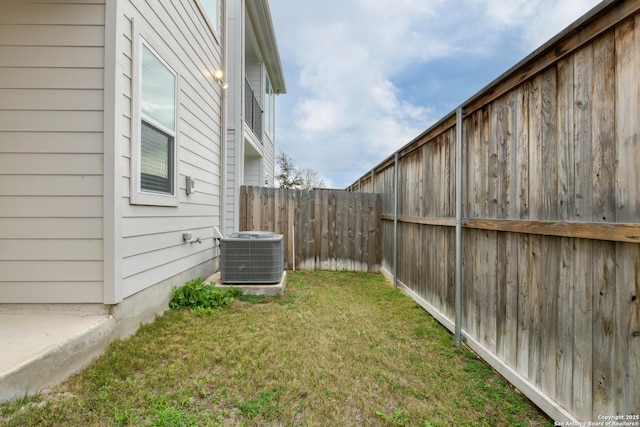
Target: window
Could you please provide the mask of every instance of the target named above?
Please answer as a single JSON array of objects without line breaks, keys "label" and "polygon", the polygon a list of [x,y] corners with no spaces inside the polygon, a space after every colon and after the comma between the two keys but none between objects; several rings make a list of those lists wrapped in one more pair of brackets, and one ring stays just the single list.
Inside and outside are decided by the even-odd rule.
[{"label": "window", "polygon": [[219,0],[201,0],[204,11],[213,27],[214,32],[217,33],[219,32]]},{"label": "window", "polygon": [[176,75],[143,43],[142,48],[141,83],[141,93],[140,98],[141,106],[140,169],[140,189],[144,191],[150,191],[168,194],[174,194],[174,175],[173,171],[174,155],[176,95]]},{"label": "window", "polygon": [[137,53],[134,57],[137,63],[138,75],[135,83],[137,96],[134,109],[135,113],[134,124],[137,129],[134,133],[137,137],[132,154],[132,203],[167,206],[177,206],[176,187],[176,121],[177,99],[177,75],[165,61],[143,40],[139,38]]}]

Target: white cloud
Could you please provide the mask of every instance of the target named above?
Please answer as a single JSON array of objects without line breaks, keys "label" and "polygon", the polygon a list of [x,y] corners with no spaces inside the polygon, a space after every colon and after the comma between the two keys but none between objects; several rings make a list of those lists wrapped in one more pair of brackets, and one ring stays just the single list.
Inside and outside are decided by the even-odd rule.
[{"label": "white cloud", "polygon": [[524,27],[524,32],[529,50],[533,50],[543,44],[564,29],[574,21],[598,4],[600,0],[566,0],[560,1],[544,0],[540,8],[540,12],[545,12],[535,14],[531,25]]},{"label": "white cloud", "polygon": [[[430,99],[411,92],[413,102],[403,98],[408,90],[399,77],[440,59],[461,57],[478,58],[490,72],[492,58],[508,55],[519,60],[594,5],[596,0],[481,0],[333,0],[305,2],[298,0],[270,0],[288,87],[287,102],[278,104],[278,147],[291,156],[298,166],[314,168],[328,184],[345,186],[423,131],[449,111],[436,111]],[[430,77],[411,85],[417,87],[446,87],[447,81]],[[473,69],[468,69],[469,77],[462,83],[477,87],[477,79],[488,79]],[[490,79],[498,77],[505,69],[496,69]]]}]

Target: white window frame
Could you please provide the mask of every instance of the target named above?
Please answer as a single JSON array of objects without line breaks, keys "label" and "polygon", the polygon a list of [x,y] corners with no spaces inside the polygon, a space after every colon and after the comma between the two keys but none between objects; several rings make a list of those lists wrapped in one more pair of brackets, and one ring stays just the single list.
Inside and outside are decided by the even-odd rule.
[{"label": "white window frame", "polygon": [[[174,67],[169,64],[166,59],[169,55],[163,55],[157,47],[159,43],[154,43],[152,38],[134,31],[134,36],[132,66],[133,71],[132,116],[131,169],[130,203],[138,205],[166,206],[173,207],[178,206],[178,184],[177,179],[178,173],[177,169],[178,163],[178,109],[179,77]],[[174,76],[175,80],[174,89],[174,99],[175,129],[171,130],[142,113],[142,56],[143,46],[149,50]],[[142,124],[143,120],[149,124],[167,134],[173,138],[172,155],[172,193],[153,192],[141,189],[141,164]]]},{"label": "white window frame", "polygon": [[223,0],[215,0],[217,4],[216,6],[217,14],[216,12],[215,22],[207,12],[203,2],[206,0],[196,0],[197,5],[213,33],[218,43],[220,43],[220,39],[222,12],[221,4]]}]

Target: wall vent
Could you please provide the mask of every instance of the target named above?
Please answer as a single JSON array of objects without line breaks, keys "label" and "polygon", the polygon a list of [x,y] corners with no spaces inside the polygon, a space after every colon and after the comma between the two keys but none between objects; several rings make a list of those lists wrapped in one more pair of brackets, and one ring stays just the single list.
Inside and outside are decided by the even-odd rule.
[{"label": "wall vent", "polygon": [[284,244],[283,235],[262,231],[243,231],[224,237],[220,240],[221,260],[220,267],[222,283],[237,284],[256,284],[277,283],[282,279],[284,268]]}]

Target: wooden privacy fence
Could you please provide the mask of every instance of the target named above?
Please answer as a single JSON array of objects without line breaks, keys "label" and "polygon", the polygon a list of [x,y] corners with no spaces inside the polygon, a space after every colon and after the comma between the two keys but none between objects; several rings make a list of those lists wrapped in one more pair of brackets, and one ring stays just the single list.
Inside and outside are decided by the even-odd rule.
[{"label": "wooden privacy fence", "polygon": [[[603,421],[600,417],[614,415],[638,417],[640,407],[640,143],[640,1],[606,1],[468,101],[461,107],[459,115],[453,112],[350,186],[351,190],[383,193],[383,247],[382,270],[396,281],[449,329],[454,330],[456,315],[456,282],[461,284],[460,312],[462,333],[468,345],[556,420]],[[462,166],[460,182],[456,181],[457,158]],[[461,265],[456,263],[456,247],[461,249]],[[457,244],[456,227],[461,227],[461,239]],[[461,221],[456,221],[457,209],[461,209]],[[397,241],[397,258],[392,249]]]},{"label": "wooden privacy fence", "polygon": [[316,269],[379,272],[381,257],[381,199],[380,195],[323,189],[307,190],[295,190],[247,186],[242,186],[240,192],[240,229],[250,231],[256,230],[271,231],[284,235],[285,249],[285,268],[311,270]]}]

